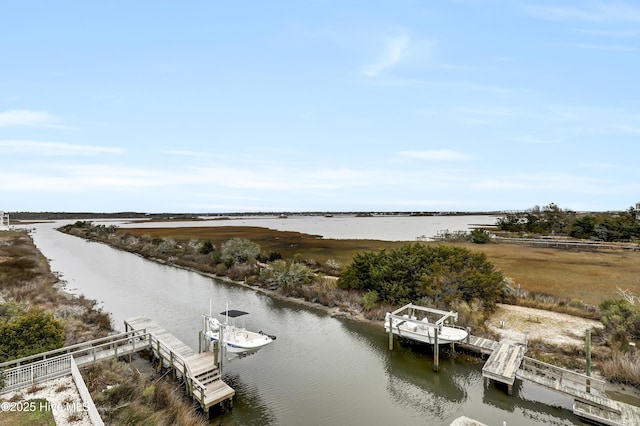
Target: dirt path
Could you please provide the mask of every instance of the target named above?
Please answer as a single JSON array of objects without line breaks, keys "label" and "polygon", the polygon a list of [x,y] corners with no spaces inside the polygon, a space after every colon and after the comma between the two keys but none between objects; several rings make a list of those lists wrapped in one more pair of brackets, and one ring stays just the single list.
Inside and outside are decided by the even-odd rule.
[{"label": "dirt path", "polygon": [[526,333],[528,340],[539,339],[552,344],[562,344],[585,345],[585,330],[604,327],[600,322],[579,317],[543,310],[511,305],[498,305],[497,311],[488,322],[489,327],[503,338],[509,339],[519,342],[524,342]]}]

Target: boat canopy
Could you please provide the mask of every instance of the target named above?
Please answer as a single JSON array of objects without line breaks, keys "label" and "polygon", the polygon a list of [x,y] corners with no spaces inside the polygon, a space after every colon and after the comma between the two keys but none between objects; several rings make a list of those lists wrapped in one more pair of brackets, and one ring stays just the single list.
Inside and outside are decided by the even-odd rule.
[{"label": "boat canopy", "polygon": [[228,310],[220,313],[220,315],[225,316],[227,316],[231,318],[234,318],[249,314],[250,313],[238,310]]}]

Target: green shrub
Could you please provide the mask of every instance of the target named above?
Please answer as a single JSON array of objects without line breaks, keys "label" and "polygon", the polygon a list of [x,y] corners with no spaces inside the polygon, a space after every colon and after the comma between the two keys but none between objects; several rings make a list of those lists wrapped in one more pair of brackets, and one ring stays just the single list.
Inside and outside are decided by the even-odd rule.
[{"label": "green shrub", "polygon": [[364,295],[360,301],[360,303],[362,306],[364,310],[368,311],[375,308],[377,306],[379,299],[377,292],[373,291],[369,291]]},{"label": "green shrub", "polygon": [[246,262],[251,259],[255,259],[260,253],[260,246],[247,239],[241,238],[234,238],[223,243],[221,248],[222,258],[226,260],[230,258],[233,263],[241,263]]},{"label": "green shrub", "polygon": [[489,232],[482,228],[474,228],[470,233],[471,240],[473,243],[480,244],[485,244],[490,242],[491,238]]},{"label": "green shrub", "polygon": [[277,260],[272,262],[260,272],[260,277],[265,283],[285,289],[311,283],[313,281],[314,275],[313,271],[305,265],[301,263],[290,263],[283,260]]},{"label": "green shrub", "polygon": [[441,245],[437,246],[430,246],[414,243],[389,251],[357,253],[337,282],[338,287],[345,289],[352,289],[376,292],[382,302],[393,304],[402,304],[426,298],[441,306],[449,306],[458,301],[483,300],[487,307],[491,307],[502,296],[504,287],[504,276],[492,264],[488,262],[484,253],[471,251],[465,248]]},{"label": "green shrub", "polygon": [[607,299],[601,303],[600,308],[602,315],[602,321],[606,330],[611,336],[615,340],[625,345],[628,339],[636,339],[640,338],[640,306],[632,304],[628,301],[623,299]]},{"label": "green shrub", "polygon": [[2,356],[1,360],[6,361],[28,356],[62,347],[64,344],[64,332],[63,325],[54,318],[52,314],[37,308],[31,308],[27,311],[17,315],[7,320],[0,322],[0,353]]}]

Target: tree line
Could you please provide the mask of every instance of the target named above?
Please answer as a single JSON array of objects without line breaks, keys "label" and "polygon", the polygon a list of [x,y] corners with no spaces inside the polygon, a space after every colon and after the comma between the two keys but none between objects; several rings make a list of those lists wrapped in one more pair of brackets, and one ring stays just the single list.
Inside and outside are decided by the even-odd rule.
[{"label": "tree line", "polygon": [[576,238],[607,242],[626,242],[640,239],[640,221],[637,217],[637,211],[632,207],[625,211],[613,213],[577,213],[567,209],[563,209],[552,203],[543,207],[536,206],[523,212],[509,213],[497,220],[497,226],[500,230],[515,233],[524,233],[540,235],[564,235]]}]

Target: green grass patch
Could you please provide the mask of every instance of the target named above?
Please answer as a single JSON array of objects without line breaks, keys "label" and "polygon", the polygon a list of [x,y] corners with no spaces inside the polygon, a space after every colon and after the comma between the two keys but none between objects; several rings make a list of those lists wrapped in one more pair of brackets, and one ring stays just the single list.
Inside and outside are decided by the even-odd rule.
[{"label": "green grass patch", "polygon": [[[33,399],[17,402],[9,402],[14,409],[10,411],[0,411],[0,426],[56,426],[54,419],[53,414],[46,399]],[[18,409],[23,410],[18,412]]]}]

